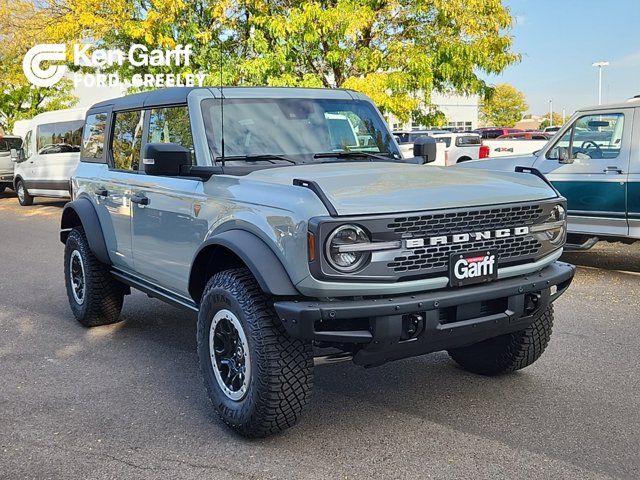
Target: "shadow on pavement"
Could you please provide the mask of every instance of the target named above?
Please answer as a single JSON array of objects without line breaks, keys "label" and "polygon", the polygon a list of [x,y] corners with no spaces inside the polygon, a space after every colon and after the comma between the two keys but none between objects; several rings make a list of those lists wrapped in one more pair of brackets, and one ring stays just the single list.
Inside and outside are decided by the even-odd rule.
[{"label": "shadow on pavement", "polygon": [[560,259],[578,266],[610,270],[617,270],[635,272],[640,273],[640,243],[630,245],[626,245],[619,243],[607,244],[609,243],[600,243],[591,249],[583,252],[579,252],[565,253]]}]

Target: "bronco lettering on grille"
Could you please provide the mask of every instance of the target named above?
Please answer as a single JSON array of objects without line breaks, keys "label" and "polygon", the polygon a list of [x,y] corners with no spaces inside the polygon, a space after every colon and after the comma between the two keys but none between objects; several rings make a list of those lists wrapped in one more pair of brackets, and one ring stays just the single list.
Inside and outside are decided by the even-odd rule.
[{"label": "bronco lettering on grille", "polygon": [[471,241],[475,241],[486,240],[494,238],[505,238],[515,236],[523,236],[529,234],[529,227],[523,226],[524,227],[509,228],[468,233],[463,233],[451,235],[436,236],[428,238],[423,238],[405,239],[404,244],[405,248],[411,249],[429,246],[446,245],[452,243],[463,243]]}]

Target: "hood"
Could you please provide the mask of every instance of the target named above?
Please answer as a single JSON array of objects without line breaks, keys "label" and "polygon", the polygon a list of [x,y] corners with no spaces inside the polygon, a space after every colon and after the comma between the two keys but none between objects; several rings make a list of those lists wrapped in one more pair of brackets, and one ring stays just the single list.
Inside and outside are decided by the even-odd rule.
[{"label": "hood", "polygon": [[543,181],[532,174],[491,172],[457,168],[395,163],[375,163],[346,162],[305,165],[259,170],[247,175],[245,179],[293,186],[293,179],[315,181],[340,215],[384,214],[472,206],[490,205],[515,202],[532,201],[554,197],[556,193]]}]

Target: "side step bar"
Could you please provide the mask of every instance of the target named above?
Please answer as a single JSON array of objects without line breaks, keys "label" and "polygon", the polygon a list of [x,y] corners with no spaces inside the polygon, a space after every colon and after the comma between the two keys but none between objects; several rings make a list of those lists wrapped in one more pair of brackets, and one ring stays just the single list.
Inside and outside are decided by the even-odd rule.
[{"label": "side step bar", "polygon": [[157,298],[166,302],[176,307],[198,312],[198,306],[190,300],[172,293],[161,287],[157,286],[128,274],[115,269],[112,269],[110,273],[118,280],[131,287],[141,291],[151,297]]},{"label": "side step bar", "polygon": [[325,365],[344,362],[353,360],[353,354],[346,352],[336,353],[327,355],[319,356],[314,357],[314,365],[316,366]]},{"label": "side step bar", "polygon": [[585,251],[591,249],[595,244],[599,242],[599,237],[589,237],[584,243],[580,244],[574,244],[566,243],[564,247],[564,251],[567,252]]}]

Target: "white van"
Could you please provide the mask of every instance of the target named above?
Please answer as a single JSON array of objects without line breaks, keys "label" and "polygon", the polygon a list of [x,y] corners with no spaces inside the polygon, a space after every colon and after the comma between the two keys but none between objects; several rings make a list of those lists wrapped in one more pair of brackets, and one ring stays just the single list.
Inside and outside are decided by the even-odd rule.
[{"label": "white van", "polygon": [[70,178],[74,173],[79,162],[82,131],[86,112],[85,108],[46,112],[35,116],[31,121],[24,137],[22,148],[15,152],[14,188],[18,196],[19,203],[24,206],[32,204],[34,196],[40,196],[66,198],[70,198]]}]

